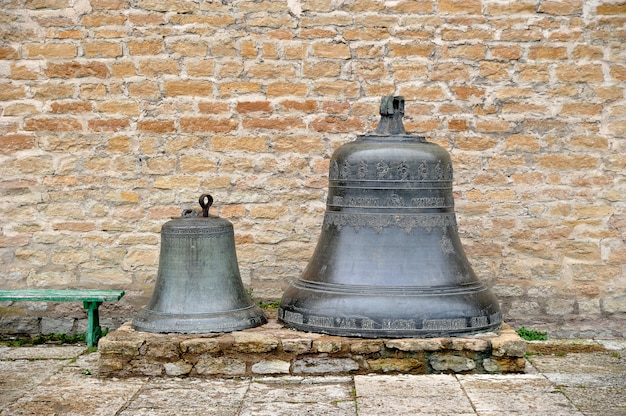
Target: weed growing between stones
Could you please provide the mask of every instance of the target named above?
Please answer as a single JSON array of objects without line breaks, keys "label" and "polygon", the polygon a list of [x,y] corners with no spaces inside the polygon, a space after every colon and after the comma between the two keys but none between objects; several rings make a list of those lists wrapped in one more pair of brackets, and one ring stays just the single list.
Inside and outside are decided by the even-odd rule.
[{"label": "weed growing between stones", "polygon": [[548,339],[546,332],[542,332],[532,329],[527,329],[523,326],[516,331],[518,335],[522,338],[527,341],[543,341]]},{"label": "weed growing between stones", "polygon": [[260,301],[257,303],[260,308],[265,309],[278,309],[280,306],[280,300],[275,300],[277,301]]},{"label": "weed growing between stones", "polygon": [[[82,344],[86,343],[86,333],[78,333],[73,335],[63,334],[44,334],[31,337],[21,337],[0,339],[0,344],[9,347],[16,347],[31,346],[47,344],[54,344],[58,345],[69,344]],[[104,328],[101,336],[104,337],[108,332],[108,328]],[[97,351],[97,347],[91,347],[89,350]]]}]

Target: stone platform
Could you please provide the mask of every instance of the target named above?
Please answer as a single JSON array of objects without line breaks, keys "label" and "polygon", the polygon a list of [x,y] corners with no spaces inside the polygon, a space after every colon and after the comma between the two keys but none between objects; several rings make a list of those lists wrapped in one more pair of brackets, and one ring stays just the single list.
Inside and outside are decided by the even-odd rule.
[{"label": "stone platform", "polygon": [[275,319],[270,319],[266,325],[242,331],[220,334],[157,334],[135,331],[128,322],[99,341],[99,374],[104,377],[154,376],[236,377],[266,375],[336,375],[377,373],[381,374],[488,373],[495,374],[524,372],[526,344],[509,325],[504,325],[499,331],[464,337],[409,339],[371,339],[349,338],[302,332],[285,328]]}]

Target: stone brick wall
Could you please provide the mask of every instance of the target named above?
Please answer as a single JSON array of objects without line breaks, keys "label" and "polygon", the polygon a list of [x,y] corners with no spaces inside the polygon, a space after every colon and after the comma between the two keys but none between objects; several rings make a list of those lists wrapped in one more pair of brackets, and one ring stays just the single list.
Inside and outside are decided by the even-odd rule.
[{"label": "stone brick wall", "polygon": [[[380,95],[402,95],[407,99],[405,127],[447,148],[454,160],[456,205],[460,234],[476,273],[493,287],[503,306],[505,320],[565,332],[612,334],[622,328],[626,311],[626,239],[624,134],[626,130],[626,3],[621,0],[421,0],[409,1],[351,0],[221,1],[157,0],[3,0],[0,21],[0,288],[79,287],[126,289],[128,294],[119,310],[120,320],[129,319],[151,293],[158,263],[160,226],[183,208],[194,207],[201,192],[212,192],[217,203],[211,211],[234,222],[241,276],[257,298],[278,299],[288,280],[299,276],[315,247],[324,212],[329,158],[335,148],[376,127]],[[24,314],[46,317],[33,305]]]}]

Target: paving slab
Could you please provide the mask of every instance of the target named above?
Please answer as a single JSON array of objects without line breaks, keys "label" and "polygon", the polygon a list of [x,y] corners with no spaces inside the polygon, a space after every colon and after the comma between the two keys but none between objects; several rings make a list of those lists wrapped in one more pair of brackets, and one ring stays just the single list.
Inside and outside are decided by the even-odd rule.
[{"label": "paving slab", "polygon": [[230,380],[212,379],[208,380],[196,379],[152,379],[137,392],[130,403],[119,414],[124,416],[133,415],[192,415],[205,414],[225,416],[238,415],[250,383],[250,380]]},{"label": "paving slab", "polygon": [[87,346],[65,346],[47,345],[43,345],[15,348],[10,348],[6,347],[0,349],[0,360],[16,360],[20,359],[33,360],[60,359],[72,359],[82,354],[87,350]]},{"label": "paving slab", "polygon": [[[539,371],[579,409],[586,415],[626,415],[626,355],[621,348],[604,352],[558,355],[541,355],[528,357],[534,367]],[[616,342],[615,346],[619,346]]]},{"label": "paving slab", "polygon": [[341,378],[335,377],[319,377],[314,380],[303,379],[299,382],[293,377],[279,377],[275,379],[255,379],[251,384],[246,396],[240,415],[244,416],[303,415],[320,415],[357,416],[353,382],[350,377]]},{"label": "paving slab", "polygon": [[[2,415],[115,415],[118,409],[131,399],[135,393],[146,381],[141,379],[109,380],[96,377],[91,371],[97,372],[98,354],[81,355],[86,351],[86,347],[56,346],[12,348],[9,351],[2,351],[1,363],[3,384],[10,388],[4,390],[6,401],[2,400]],[[19,395],[16,390],[22,391]]]},{"label": "paving slab", "polygon": [[83,354],[69,360],[64,360],[63,362],[64,364],[60,371],[67,371],[75,373],[77,371],[83,375],[87,375],[98,376],[99,362],[99,353],[95,352],[93,353]]},{"label": "paving slab", "polygon": [[548,374],[552,373],[577,374],[626,374],[626,354],[615,352],[600,352],[598,353],[589,353],[554,355],[537,355],[529,356],[529,360],[538,371]]},{"label": "paving slab", "polygon": [[454,375],[447,375],[401,375],[391,376],[377,375],[355,376],[354,380],[357,397],[358,412],[359,416],[410,415],[475,415],[474,410],[471,403]]},{"label": "paving slab", "polygon": [[461,375],[457,376],[464,390],[471,401],[478,415],[493,416],[522,414],[527,415],[557,415],[561,416],[582,415],[572,403],[544,377],[540,374],[526,374],[517,376],[497,375]]},{"label": "paving slab", "polygon": [[597,341],[599,342],[608,350],[617,351],[621,350],[625,350],[626,352],[626,340],[614,339],[616,340],[601,340]]},{"label": "paving slab", "polygon": [[563,387],[558,389],[563,392],[568,398],[585,416],[626,416],[626,391],[623,389],[618,389],[602,387],[598,388],[594,387]]},{"label": "paving slab", "polygon": [[[50,414],[69,415],[115,415],[120,408],[132,398],[146,381],[129,379],[121,380],[105,380],[96,377],[80,365],[67,366],[67,362],[52,360],[45,361],[29,361],[23,374],[31,376],[37,371],[37,364],[42,363],[52,368],[41,382],[34,387],[25,391],[23,395],[6,406],[3,413],[14,415],[46,415]],[[12,367],[11,372],[19,371],[18,367]],[[2,361],[3,364],[16,363],[9,361]]]},{"label": "paving slab", "polygon": [[0,414],[6,414],[8,406],[36,388],[51,375],[60,369],[65,364],[60,361],[54,361],[44,360],[38,361],[16,360],[10,361],[0,361]]}]

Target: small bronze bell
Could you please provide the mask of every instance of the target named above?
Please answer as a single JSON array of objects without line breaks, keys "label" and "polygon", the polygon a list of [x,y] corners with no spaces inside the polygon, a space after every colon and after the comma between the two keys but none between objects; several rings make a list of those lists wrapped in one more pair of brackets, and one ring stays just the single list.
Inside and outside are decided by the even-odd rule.
[{"label": "small bronze bell", "polygon": [[405,134],[403,125],[404,101],[402,97],[384,97],[381,104],[381,119],[375,134],[360,136],[356,140],[337,149],[331,159],[329,173],[329,189],[322,231],[314,253],[302,276],[288,287],[282,298],[278,317],[286,326],[301,330],[346,336],[369,337],[427,337],[469,334],[497,329],[501,324],[501,313],[497,300],[475,275],[465,255],[458,235],[452,190],[452,166],[449,155],[444,149],[419,137]]},{"label": "small bronze bell", "polygon": [[164,224],[161,231],[161,243],[159,265],[155,288],[149,303],[132,322],[132,327],[138,331],[165,333],[199,333],[230,332],[258,326],[267,322],[263,312],[251,301],[244,288],[239,271],[235,248],[233,226],[229,221],[215,216],[210,216],[208,212],[213,200],[212,196],[204,194],[200,198],[201,212],[190,210],[183,211],[183,215]]}]

